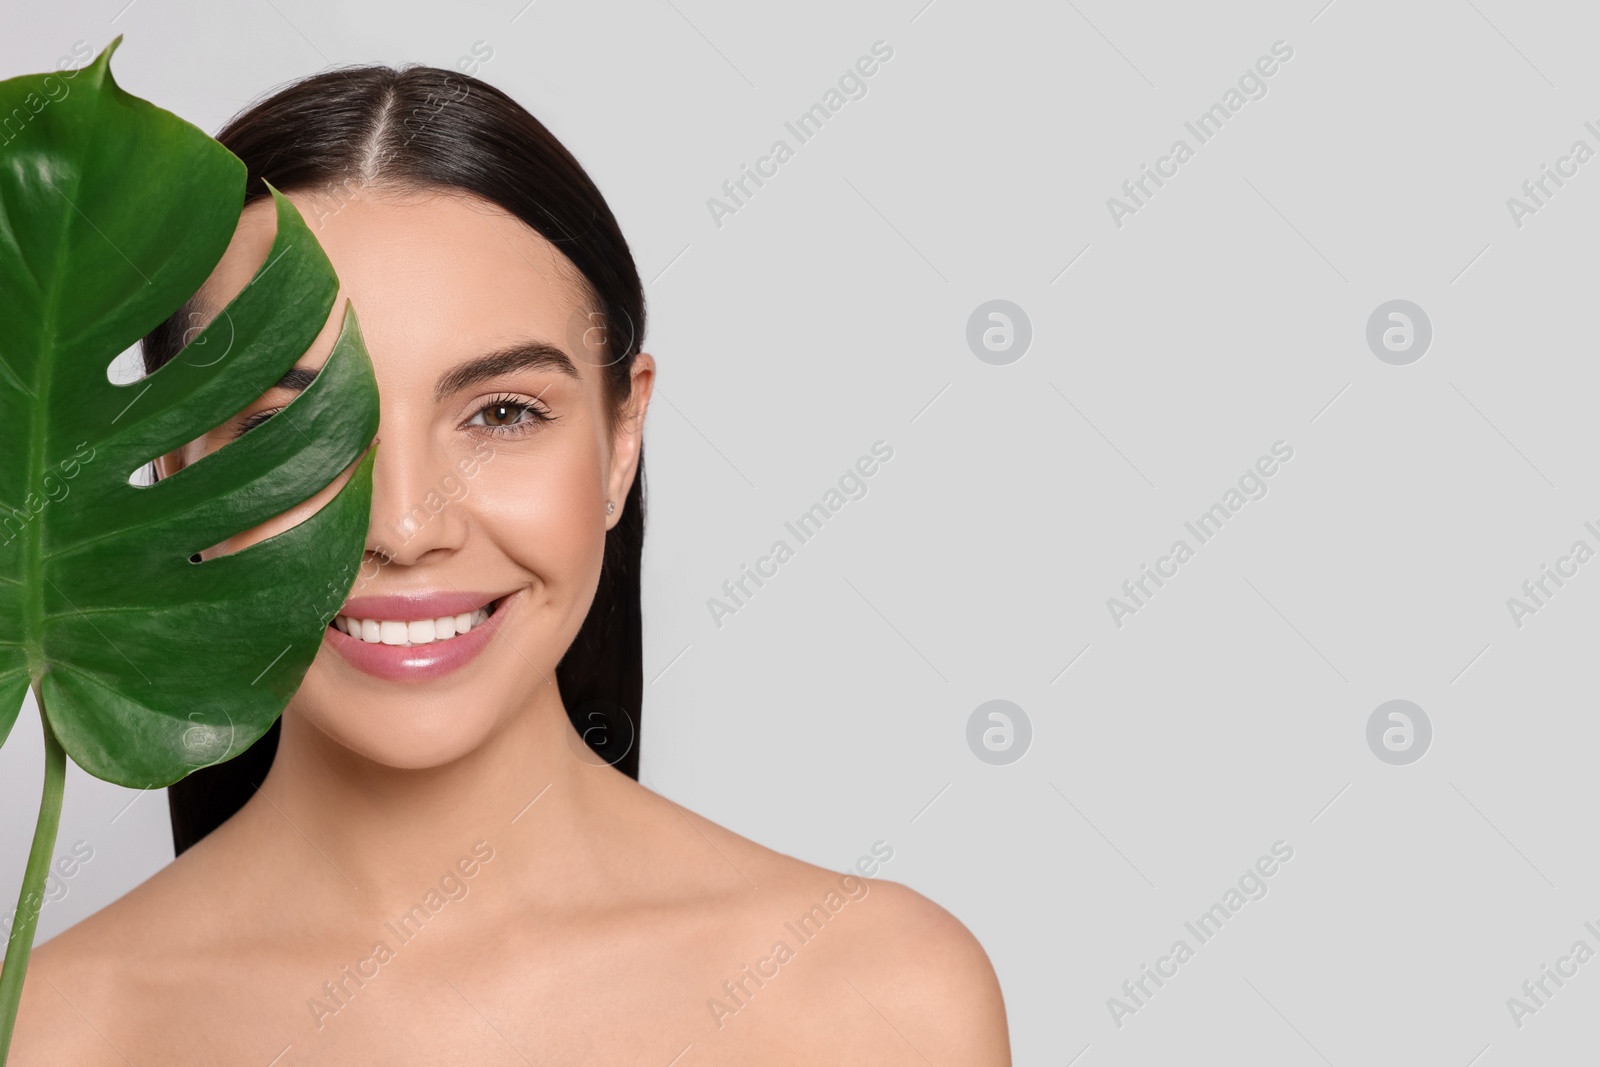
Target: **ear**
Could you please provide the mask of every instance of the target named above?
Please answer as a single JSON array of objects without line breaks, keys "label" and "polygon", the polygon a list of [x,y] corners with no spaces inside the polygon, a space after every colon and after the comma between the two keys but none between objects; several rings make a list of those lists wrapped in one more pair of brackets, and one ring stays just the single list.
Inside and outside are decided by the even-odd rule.
[{"label": "ear", "polygon": [[641,351],[634,358],[630,374],[630,394],[613,436],[611,466],[607,483],[607,497],[617,502],[617,510],[605,520],[608,529],[620,521],[627,496],[635,477],[642,448],[642,437],[646,414],[653,392],[655,361],[649,353]]}]

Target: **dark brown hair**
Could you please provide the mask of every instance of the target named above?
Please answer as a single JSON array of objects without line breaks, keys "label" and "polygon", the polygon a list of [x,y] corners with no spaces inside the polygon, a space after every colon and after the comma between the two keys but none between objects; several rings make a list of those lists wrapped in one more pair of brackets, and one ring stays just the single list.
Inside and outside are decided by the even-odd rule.
[{"label": "dark brown hair", "polygon": [[[216,138],[247,165],[245,204],[269,196],[265,181],[283,192],[318,191],[336,196],[362,186],[468,193],[501,207],[541,235],[565,255],[588,290],[593,327],[602,331],[608,360],[604,372],[613,420],[630,397],[632,368],[646,324],[643,290],[630,250],[605,200],[576,159],[540,122],[505,94],[482,81],[439,68],[364,66],[330,70],[293,83],[235,116]],[[617,524],[607,532],[601,573],[591,610],[557,668],[557,683],[573,724],[595,756],[637,779],[642,672],[639,578],[644,526],[644,471],[642,449],[637,472]],[[228,763],[201,769],[168,789],[175,851],[181,853],[236,812],[265,778],[276,751],[280,725],[276,723],[256,744]],[[192,303],[180,309],[143,339],[142,354],[147,374],[173,359],[182,347]]]}]

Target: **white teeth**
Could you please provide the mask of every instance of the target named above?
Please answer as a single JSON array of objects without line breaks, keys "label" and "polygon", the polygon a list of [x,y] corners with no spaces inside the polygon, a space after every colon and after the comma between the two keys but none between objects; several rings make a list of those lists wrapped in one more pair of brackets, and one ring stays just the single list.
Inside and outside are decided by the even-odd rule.
[{"label": "white teeth", "polygon": [[409,647],[447,640],[466,633],[485,622],[489,615],[487,609],[479,609],[463,614],[423,620],[405,621],[358,619],[343,615],[337,616],[334,622],[335,627],[352,637],[367,643]]}]

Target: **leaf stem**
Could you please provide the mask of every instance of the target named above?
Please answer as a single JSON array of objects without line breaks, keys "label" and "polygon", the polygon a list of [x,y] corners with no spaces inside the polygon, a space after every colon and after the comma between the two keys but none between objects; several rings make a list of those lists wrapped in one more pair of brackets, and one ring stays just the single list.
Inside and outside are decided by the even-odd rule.
[{"label": "leaf stem", "polygon": [[65,779],[65,751],[53,731],[45,713],[42,695],[36,686],[35,691],[43,729],[45,756],[45,774],[38,821],[0,976],[0,1067],[7,1058],[38,918],[44,900],[43,891],[59,826]]}]

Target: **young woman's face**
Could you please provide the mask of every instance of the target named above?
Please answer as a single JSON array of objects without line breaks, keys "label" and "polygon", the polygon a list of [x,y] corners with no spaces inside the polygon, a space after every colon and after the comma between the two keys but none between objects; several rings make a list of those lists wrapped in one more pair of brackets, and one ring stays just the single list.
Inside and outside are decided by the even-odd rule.
[{"label": "young woman's face", "polygon": [[[554,698],[555,668],[588,612],[599,574],[606,530],[619,521],[636,466],[654,369],[648,354],[636,356],[630,405],[614,421],[603,379],[608,354],[574,267],[549,242],[499,207],[461,194],[341,191],[337,198],[290,193],[336,269],[342,288],[326,329],[295,368],[313,372],[327,360],[349,297],[374,365],[381,405],[368,553],[347,601],[288,710],[350,750],[387,765],[412,768],[442,765],[483,744],[534,701]],[[238,293],[264,262],[276,229],[270,200],[247,207],[233,241],[200,297],[213,310]],[[162,462],[163,474],[198,460],[287,406],[309,375],[291,376],[242,412]],[[229,554],[293,525],[318,510],[347,479],[342,477],[304,505],[201,554]]]}]

